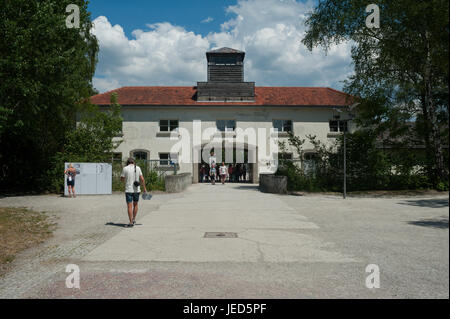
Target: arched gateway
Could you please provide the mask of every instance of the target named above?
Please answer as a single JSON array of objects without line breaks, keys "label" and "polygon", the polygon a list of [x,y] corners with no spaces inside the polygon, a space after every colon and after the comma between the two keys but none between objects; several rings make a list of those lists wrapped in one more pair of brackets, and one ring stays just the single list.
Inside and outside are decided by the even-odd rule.
[{"label": "arched gateway", "polygon": [[193,158],[197,160],[193,160],[193,183],[199,183],[199,170],[202,163],[202,153],[203,155],[203,162],[207,162],[207,157],[211,150],[214,150],[219,165],[223,161],[227,164],[247,164],[249,177],[248,182],[257,184],[259,179],[258,172],[258,150],[257,146],[246,143],[239,143],[233,142],[232,144],[224,141],[220,144],[215,144],[205,143],[193,147]]}]

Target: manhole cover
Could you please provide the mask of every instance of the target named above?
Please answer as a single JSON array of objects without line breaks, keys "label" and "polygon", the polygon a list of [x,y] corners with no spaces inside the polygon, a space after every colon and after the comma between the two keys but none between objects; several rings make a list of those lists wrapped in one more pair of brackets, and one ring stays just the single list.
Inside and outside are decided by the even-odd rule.
[{"label": "manhole cover", "polygon": [[204,236],[204,238],[237,238],[237,233],[233,232],[206,232]]}]

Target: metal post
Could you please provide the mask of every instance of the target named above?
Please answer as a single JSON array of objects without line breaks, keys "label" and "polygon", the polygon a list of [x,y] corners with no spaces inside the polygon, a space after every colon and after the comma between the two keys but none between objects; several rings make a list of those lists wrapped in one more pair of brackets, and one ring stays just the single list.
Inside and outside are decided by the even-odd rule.
[{"label": "metal post", "polygon": [[343,150],[344,154],[343,167],[343,171],[344,175],[343,180],[343,199],[346,199],[346,129],[344,129],[344,145]]}]

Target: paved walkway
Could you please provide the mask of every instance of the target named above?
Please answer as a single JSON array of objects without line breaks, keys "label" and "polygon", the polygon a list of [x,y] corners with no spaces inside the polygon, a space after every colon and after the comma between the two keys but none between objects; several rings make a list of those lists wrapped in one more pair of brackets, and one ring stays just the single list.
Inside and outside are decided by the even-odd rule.
[{"label": "paved walkway", "polygon": [[[106,196],[81,196],[76,199],[68,199],[52,195],[42,196],[28,196],[0,199],[0,206],[24,206],[40,211],[47,211],[58,218],[58,228],[53,238],[41,246],[23,253],[16,259],[14,269],[0,280],[0,298],[301,298],[449,298],[449,263],[448,194],[436,197],[349,198],[345,201],[339,196],[314,195],[302,196],[284,196],[260,193],[255,185],[237,184],[191,185],[183,194],[156,194],[151,201],[142,201],[138,225],[130,229],[121,227],[127,220],[123,193]],[[81,289],[68,289],[65,285],[67,264],[77,264],[80,268]],[[381,285],[380,289],[368,289],[365,284],[367,264],[379,264]],[[205,232],[236,232],[238,238],[204,238]]]},{"label": "paved walkway", "polygon": [[[302,233],[301,230],[318,229],[317,225],[312,222],[281,200],[279,195],[265,194],[255,190],[256,186],[231,184],[201,184],[189,188],[183,196],[161,205],[158,210],[139,220],[139,225],[131,229],[126,229],[91,252],[84,260],[89,261],[160,261],[171,262],[175,261],[190,262],[351,262],[356,260],[332,249],[332,245],[314,236]],[[204,238],[205,232],[237,232],[237,238]]]}]

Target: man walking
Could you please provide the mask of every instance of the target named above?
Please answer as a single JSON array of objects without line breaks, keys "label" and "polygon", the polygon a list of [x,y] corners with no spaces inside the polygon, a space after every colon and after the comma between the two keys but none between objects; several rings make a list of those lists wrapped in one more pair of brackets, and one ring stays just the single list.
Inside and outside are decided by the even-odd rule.
[{"label": "man walking", "polygon": [[147,193],[145,182],[142,172],[140,167],[136,165],[133,158],[129,158],[127,161],[127,166],[123,168],[121,176],[121,180],[125,182],[125,196],[126,200],[129,219],[130,223],[126,227],[133,227],[136,222],[136,217],[138,210],[138,206],[140,191],[140,184],[142,183],[145,193]]}]

